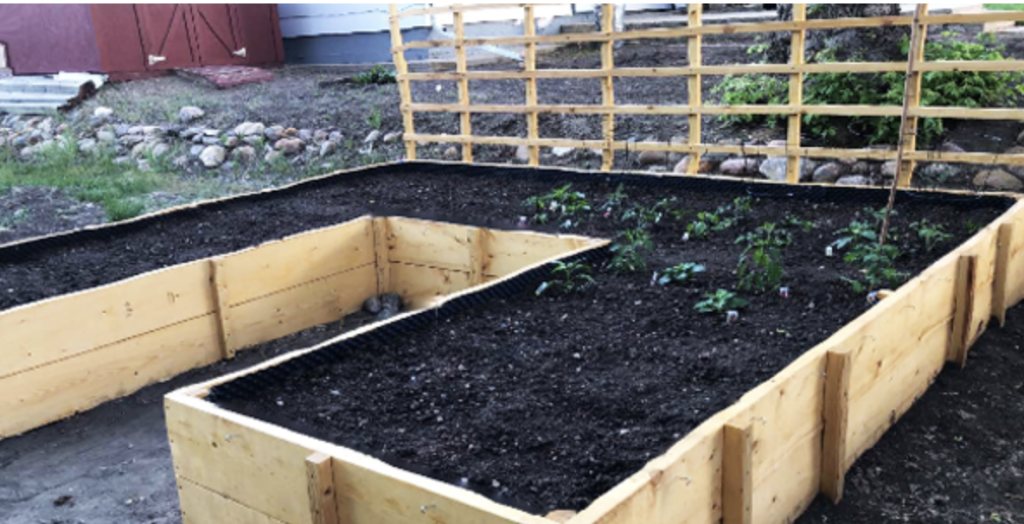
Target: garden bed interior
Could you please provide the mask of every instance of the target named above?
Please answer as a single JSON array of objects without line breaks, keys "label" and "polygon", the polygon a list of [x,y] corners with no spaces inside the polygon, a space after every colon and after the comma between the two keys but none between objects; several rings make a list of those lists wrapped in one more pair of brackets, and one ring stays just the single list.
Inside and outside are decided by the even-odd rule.
[{"label": "garden bed interior", "polygon": [[[918,275],[862,315],[863,297],[851,298],[834,277],[826,283],[814,275],[812,265],[827,261],[811,255],[786,267],[799,300],[754,296],[752,309],[776,310],[764,316],[751,311],[735,327],[685,316],[699,295],[691,290],[671,303],[641,276],[628,285],[620,277],[602,274],[599,288],[573,298],[550,299],[531,305],[517,292],[532,288],[543,275],[522,273],[446,299],[427,312],[414,312],[247,370],[175,392],[166,398],[167,420],[185,520],[268,519],[284,522],[544,522],[542,515],[553,509],[582,509],[571,522],[781,522],[793,520],[820,491],[840,499],[844,473],[924,392],[947,361],[965,363],[968,348],[993,317],[1024,296],[1024,205],[1008,199],[952,194],[903,192],[897,205],[905,221],[926,216],[948,226],[987,209],[986,225],[933,264],[920,252],[914,258]],[[663,356],[683,362],[689,357],[706,361],[700,378],[708,386],[737,379],[733,389],[695,388],[675,398],[706,397],[688,418],[669,417],[676,428],[631,427],[566,443],[541,434],[532,454],[554,448],[600,449],[602,459],[618,460],[615,450],[628,447],[618,464],[576,468],[577,478],[552,463],[550,483],[587,484],[577,492],[539,498],[487,476],[510,465],[537,470],[531,456],[494,457],[475,463],[472,449],[441,464],[416,461],[435,452],[441,457],[451,442],[419,442],[425,453],[376,448],[338,428],[337,439],[309,413],[325,413],[342,420],[347,412],[332,407],[331,396],[351,396],[350,405],[375,399],[366,390],[389,389],[406,404],[410,378],[458,386],[458,376],[435,368],[458,365],[456,361],[430,362],[432,349],[453,346],[437,339],[465,337],[466,356],[482,341],[506,341],[474,349],[500,360],[502,351],[527,349],[560,365],[575,358],[577,373],[590,364],[629,367],[652,340],[636,340],[631,346],[613,335],[617,329],[664,332],[665,313],[687,324],[669,331],[691,345]],[[698,208],[745,194],[759,196],[763,217],[794,213],[801,218],[852,217],[858,206],[884,203],[884,191],[856,188],[789,188],[774,184],[634,175],[600,176],[557,170],[528,170],[480,166],[458,168],[472,175],[447,188],[464,190],[464,197],[448,195],[450,206],[463,213],[469,205],[481,206],[476,213],[510,212],[522,198],[570,180],[595,195],[624,183],[627,193],[649,200],[675,195]],[[735,251],[709,243],[679,241],[678,229],[669,226],[654,235],[671,249],[654,249],[655,262],[735,259]],[[551,339],[558,352],[543,352],[544,336],[574,328],[590,333],[582,341],[608,336],[610,346],[567,353],[563,340]],[[534,436],[532,415],[551,406],[522,406],[498,431],[521,427],[509,447],[519,453]],[[678,378],[680,365],[645,368],[652,380],[635,391],[618,391],[644,411],[645,395],[659,396],[658,374]],[[613,295],[617,310],[653,311],[643,304],[652,298],[658,307],[640,328],[613,323],[605,300]],[[409,425],[432,426],[439,410],[426,417],[414,404],[404,413],[406,425],[373,427],[374,435],[420,431]],[[528,388],[545,379],[566,390],[578,384],[539,364],[520,377]],[[846,224],[826,219],[799,247],[828,245],[833,230]],[[698,290],[712,290],[735,278],[732,266],[709,271]],[[753,350],[759,344],[783,353],[772,358],[761,352],[732,370],[729,351]],[[337,428],[367,427],[397,420],[385,409],[378,420],[371,417],[333,422]],[[579,227],[584,233],[605,236],[617,226],[595,218]],[[488,416],[489,405],[441,409],[472,412],[453,425]],[[589,421],[569,417],[540,420],[545,425],[571,428]],[[541,321],[523,320],[535,314],[553,326],[530,341]],[[502,400],[516,395],[515,384],[497,384]],[[595,470],[628,472],[610,482],[606,474],[588,478]],[[595,388],[600,395],[621,385],[601,382]],[[433,164],[414,163],[399,168],[428,171]],[[824,327],[806,321],[808,316],[825,316]],[[788,317],[786,328],[770,329],[770,323]],[[511,183],[487,175],[521,175]],[[571,404],[571,395],[546,399]],[[510,332],[488,338],[488,329]],[[638,316],[624,311],[623,318],[635,322]],[[736,371],[757,377],[738,380]],[[604,482],[610,490],[591,493]],[[760,359],[765,369],[751,370]],[[456,471],[474,471],[461,479]],[[623,426],[613,418],[607,427]]]}]

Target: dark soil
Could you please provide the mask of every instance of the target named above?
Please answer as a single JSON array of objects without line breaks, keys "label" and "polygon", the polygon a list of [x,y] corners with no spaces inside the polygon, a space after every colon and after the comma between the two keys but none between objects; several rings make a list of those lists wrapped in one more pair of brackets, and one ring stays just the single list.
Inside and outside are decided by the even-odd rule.
[{"label": "dark soil", "polygon": [[820,497],[798,522],[805,523],[875,524],[885,522],[1024,523],[1024,346],[1024,306],[1009,310],[1005,329],[993,324],[971,350],[967,368],[963,370],[950,366],[901,421],[886,433],[877,445],[867,452],[847,474],[844,500],[837,506]]},{"label": "dark soil", "polygon": [[57,231],[70,230],[103,223],[106,218],[103,208],[95,204],[76,200],[61,190],[42,187],[16,187],[5,193],[0,190],[0,244],[26,238],[45,235]]}]

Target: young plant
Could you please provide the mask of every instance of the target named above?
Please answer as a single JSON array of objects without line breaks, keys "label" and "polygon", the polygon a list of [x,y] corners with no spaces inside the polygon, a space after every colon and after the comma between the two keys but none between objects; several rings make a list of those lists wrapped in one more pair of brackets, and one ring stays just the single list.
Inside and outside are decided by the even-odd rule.
[{"label": "young plant", "polygon": [[745,308],[750,302],[740,297],[734,292],[722,289],[718,289],[715,293],[705,293],[704,300],[695,304],[695,308],[698,312],[707,314],[712,313],[722,314],[730,310],[737,310]]},{"label": "young plant", "polygon": [[631,229],[622,233],[620,240],[611,246],[612,257],[608,264],[608,268],[616,274],[631,273],[646,269],[647,265],[642,251],[650,251],[653,247],[649,233],[642,229]]},{"label": "young plant", "polygon": [[713,230],[718,231],[721,223],[721,218],[718,214],[710,212],[699,212],[695,221],[687,225],[686,232],[689,239],[704,239],[708,237]]},{"label": "young plant", "polygon": [[560,220],[562,228],[568,228],[581,223],[586,212],[592,210],[583,192],[571,191],[571,183],[544,195],[529,198],[523,203],[534,211],[533,219],[539,223],[546,223],[553,218]]},{"label": "young plant", "polygon": [[787,215],[783,221],[783,225],[786,226],[800,228],[805,234],[810,232],[815,228],[814,221],[804,220],[792,215]]},{"label": "young plant", "polygon": [[952,235],[946,232],[941,225],[932,223],[925,219],[913,223],[909,226],[916,231],[918,238],[924,242],[926,251],[931,253],[938,244],[951,239]]},{"label": "young plant", "polygon": [[865,222],[859,221],[852,221],[847,227],[836,231],[835,234],[840,236],[829,245],[838,250],[842,250],[849,246],[855,247],[866,244],[877,243],[878,239],[878,235],[873,226]]},{"label": "young plant", "polygon": [[668,199],[663,199],[651,206],[645,206],[637,204],[624,212],[621,218],[623,222],[631,221],[635,222],[636,227],[644,229],[655,227],[661,223],[663,219],[670,216],[678,218],[681,214],[680,210],[673,209],[673,205],[676,201],[675,197]]},{"label": "young plant", "polygon": [[380,112],[377,108],[372,108],[370,112],[366,118],[366,122],[372,129],[377,130],[381,129],[382,123],[382,116]]},{"label": "young plant", "polygon": [[858,246],[845,255],[844,261],[857,266],[864,277],[860,279],[842,278],[848,283],[854,293],[860,294],[874,290],[884,285],[897,286],[906,277],[906,273],[896,270],[895,261],[901,254],[900,250],[892,244],[881,245],[876,243],[872,243]]},{"label": "young plant", "polygon": [[597,284],[593,277],[591,267],[581,261],[567,262],[558,261],[551,273],[551,280],[543,282],[535,292],[538,296],[548,291],[559,290],[567,294],[581,291]]},{"label": "young plant", "polygon": [[788,231],[778,227],[775,223],[768,222],[760,226],[755,230],[737,238],[736,243],[746,243],[746,247],[741,254],[737,272],[739,289],[763,293],[772,289],[778,288],[781,283],[784,272],[782,264],[782,248],[791,244],[792,238]]},{"label": "young plant", "polygon": [[600,205],[599,210],[605,218],[619,220],[617,216],[625,208],[628,197],[623,191],[624,187],[622,184],[619,184],[614,192],[606,196],[606,201]]},{"label": "young plant", "polygon": [[395,72],[379,64],[374,66],[369,70],[351,77],[351,82],[360,85],[382,85],[396,82]]},{"label": "young plant", "polygon": [[688,262],[667,268],[661,271],[657,283],[663,286],[673,283],[682,283],[688,281],[697,273],[703,272],[706,270],[705,266],[695,263]]}]

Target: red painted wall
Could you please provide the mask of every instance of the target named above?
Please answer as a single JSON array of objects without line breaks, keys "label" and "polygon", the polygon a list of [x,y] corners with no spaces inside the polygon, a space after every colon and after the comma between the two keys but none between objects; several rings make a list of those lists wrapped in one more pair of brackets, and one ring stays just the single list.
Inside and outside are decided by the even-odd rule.
[{"label": "red painted wall", "polygon": [[66,4],[44,5],[18,4],[0,4],[0,40],[6,44],[10,67],[15,74],[31,74],[54,73],[62,71],[85,72],[100,72],[102,68],[99,52],[96,43],[88,4]]}]

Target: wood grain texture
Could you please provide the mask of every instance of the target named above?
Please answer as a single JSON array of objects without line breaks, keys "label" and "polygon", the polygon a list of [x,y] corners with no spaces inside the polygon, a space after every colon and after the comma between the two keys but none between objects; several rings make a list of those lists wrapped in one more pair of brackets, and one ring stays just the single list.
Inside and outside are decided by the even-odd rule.
[{"label": "wood grain texture", "polygon": [[[689,107],[699,107],[703,106],[702,95],[702,75],[698,73],[687,76],[688,101]],[[700,34],[689,37],[687,47],[688,67],[701,67],[703,62],[702,55],[703,40]],[[688,129],[687,142],[693,147],[702,143],[702,118],[700,114],[693,114],[688,117]],[[696,28],[702,26],[702,10],[703,4],[693,3],[687,4],[688,12],[688,27]],[[686,171],[687,174],[697,174],[699,170],[701,155],[700,151],[693,151],[690,156]]]},{"label": "wood grain texture", "polygon": [[846,468],[846,439],[849,415],[849,389],[852,360],[850,351],[829,351],[826,355],[826,374],[823,415],[824,425],[821,478],[821,492],[835,503],[842,500]]},{"label": "wood grain texture", "polygon": [[998,320],[1001,326],[1005,326],[1006,312],[1009,306],[1007,297],[1010,293],[1008,275],[1012,257],[1015,224],[1011,221],[999,225],[997,241],[997,249],[995,271],[993,282],[992,313]]},{"label": "wood grain texture", "polygon": [[752,463],[753,445],[752,428],[750,424],[743,426],[737,426],[726,424],[723,429],[722,490],[723,517],[722,524],[753,524],[753,468]]},{"label": "wood grain texture", "polygon": [[317,452],[306,458],[307,486],[310,504],[310,508],[313,524],[339,524],[338,511],[336,502],[332,462],[332,458],[326,454]]},{"label": "wood grain texture", "polygon": [[[797,67],[805,63],[805,50],[806,30],[796,30],[791,35],[791,46],[789,63]],[[802,72],[796,72],[789,75],[788,89],[789,93],[788,103],[796,105],[803,105],[803,88],[804,76]],[[789,115],[787,125],[787,134],[786,145],[787,149],[799,147],[801,138],[801,127],[802,117],[798,115]],[[799,183],[801,178],[801,158],[797,155],[789,155],[787,158],[786,181],[792,184]],[[794,4],[792,10],[794,22],[800,22],[806,20],[807,4]]]},{"label": "wood grain texture", "polygon": [[951,349],[949,359],[954,362],[958,363],[961,367],[965,367],[971,340],[971,332],[974,316],[975,286],[976,272],[978,265],[978,257],[974,255],[961,255],[958,260],[957,268],[956,291],[954,306],[955,311],[950,345]]},{"label": "wood grain texture", "polygon": [[286,524],[281,521],[259,512],[215,492],[209,490],[181,477],[177,477],[179,502],[182,512],[182,524]]}]

